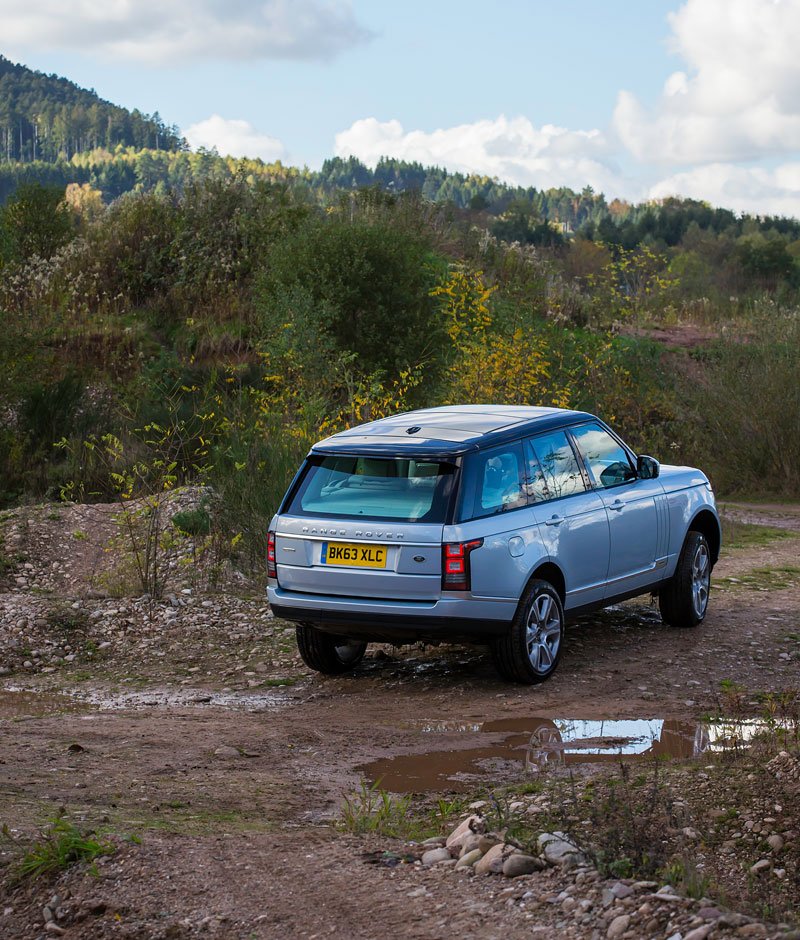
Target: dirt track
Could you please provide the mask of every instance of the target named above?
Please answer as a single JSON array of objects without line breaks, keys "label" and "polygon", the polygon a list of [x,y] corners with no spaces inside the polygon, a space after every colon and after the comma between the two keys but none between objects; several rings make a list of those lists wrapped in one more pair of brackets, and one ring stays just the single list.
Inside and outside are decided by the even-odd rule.
[{"label": "dirt track", "polygon": [[[204,601],[192,595],[155,629],[132,602],[112,602],[124,612],[87,620],[75,660],[45,670],[14,667],[0,695],[0,820],[25,837],[63,806],[71,817],[142,839],[140,845],[128,843],[98,866],[99,878],[78,870],[63,876],[52,886],[9,888],[0,907],[0,937],[46,936],[40,910],[52,892],[71,892],[63,922],[69,937],[315,937],[444,937],[600,936],[598,924],[564,924],[556,905],[532,911],[508,902],[505,879],[463,879],[441,871],[370,863],[364,853],[385,848],[387,842],[346,836],[333,826],[345,794],[358,788],[365,764],[392,755],[500,746],[508,734],[473,730],[484,722],[544,718],[664,718],[692,722],[720,705],[720,682],[731,679],[752,693],[797,687],[800,658],[800,541],[789,537],[729,552],[717,567],[710,613],[701,628],[688,632],[665,629],[654,607],[634,602],[574,624],[559,672],[540,688],[520,688],[500,683],[484,650],[464,648],[375,650],[357,674],[340,680],[310,675],[294,654],[289,626],[266,620],[262,598]],[[485,761],[465,780],[471,789],[522,779],[522,764],[505,758]],[[5,640],[16,635],[8,611],[28,604],[35,625],[35,608],[53,601],[19,587],[7,596]],[[73,593],[88,610],[108,609],[112,601],[87,598],[78,580]],[[542,896],[559,893],[561,875],[553,872],[538,881]],[[757,507],[775,525],[780,512]]]}]

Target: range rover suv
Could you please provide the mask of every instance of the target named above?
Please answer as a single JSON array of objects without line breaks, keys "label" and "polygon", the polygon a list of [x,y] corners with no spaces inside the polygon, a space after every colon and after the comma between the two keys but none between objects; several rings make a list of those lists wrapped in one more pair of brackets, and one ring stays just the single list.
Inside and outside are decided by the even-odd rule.
[{"label": "range rover suv", "polygon": [[313,446],[270,525],[268,548],[269,601],[276,616],[296,622],[298,648],[306,665],[325,674],[343,673],[360,663],[368,642],[475,641],[490,644],[499,672],[508,680],[530,684],[543,681],[555,671],[562,653],[565,619],[645,593],[657,593],[663,620],[674,627],[693,627],[705,619],[712,571],[720,551],[721,531],[711,485],[701,470],[661,465],[652,457],[636,454],[603,422],[590,414],[553,408],[477,405],[434,408],[396,415],[344,431]]}]

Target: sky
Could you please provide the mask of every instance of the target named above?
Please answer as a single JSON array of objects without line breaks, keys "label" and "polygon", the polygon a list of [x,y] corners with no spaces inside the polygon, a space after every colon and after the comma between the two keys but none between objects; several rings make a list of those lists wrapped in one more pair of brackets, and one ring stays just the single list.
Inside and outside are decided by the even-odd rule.
[{"label": "sky", "polygon": [[179,127],[191,146],[318,168],[326,157],[354,155],[372,166],[384,154],[539,188],[589,185],[608,196],[636,201],[673,195],[689,196],[739,211],[800,216],[800,0],[483,0],[6,0],[0,0],[0,54],[39,70],[62,75],[116,103],[152,113]]}]

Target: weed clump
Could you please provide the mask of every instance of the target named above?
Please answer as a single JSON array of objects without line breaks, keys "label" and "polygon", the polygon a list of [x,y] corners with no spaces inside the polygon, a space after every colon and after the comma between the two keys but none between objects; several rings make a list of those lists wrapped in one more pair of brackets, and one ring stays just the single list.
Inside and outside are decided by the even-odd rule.
[{"label": "weed clump", "polygon": [[[100,856],[113,854],[116,848],[109,842],[100,840],[93,831],[83,831],[62,816],[53,820],[41,834],[41,838],[26,849],[11,869],[11,880],[15,882],[46,877],[80,863],[91,863]],[[15,842],[6,824],[2,829],[3,836],[7,839]]]}]

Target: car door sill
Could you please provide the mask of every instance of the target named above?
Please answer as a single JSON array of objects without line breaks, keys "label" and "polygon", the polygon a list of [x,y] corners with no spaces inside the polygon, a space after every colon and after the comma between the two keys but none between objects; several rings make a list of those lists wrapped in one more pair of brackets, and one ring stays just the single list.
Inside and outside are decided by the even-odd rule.
[{"label": "car door sill", "polygon": [[600,601],[575,607],[568,607],[565,611],[566,616],[570,619],[588,613],[605,608],[643,594],[656,593],[663,584],[663,579],[657,579],[647,585],[626,591],[607,597]]}]

